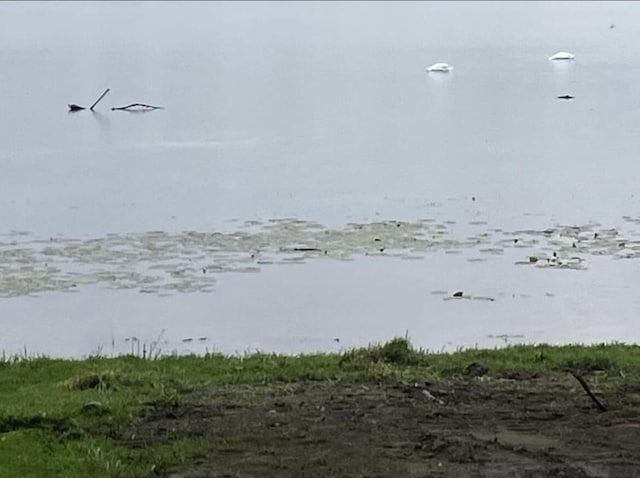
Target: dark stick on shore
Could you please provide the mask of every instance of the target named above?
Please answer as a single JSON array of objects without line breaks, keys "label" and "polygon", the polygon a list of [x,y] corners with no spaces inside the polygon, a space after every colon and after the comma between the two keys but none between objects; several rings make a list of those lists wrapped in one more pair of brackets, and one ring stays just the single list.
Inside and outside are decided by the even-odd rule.
[{"label": "dark stick on shore", "polygon": [[117,110],[129,110],[136,107],[143,108],[148,110],[163,109],[163,107],[161,106],[156,106],[138,103],[134,103],[121,107],[112,107],[111,109],[112,111]]},{"label": "dark stick on shore", "polygon": [[607,409],[595,396],[591,391],[583,378],[574,372],[570,372],[573,376],[581,385],[600,411],[603,412],[607,411]]},{"label": "dark stick on shore", "polygon": [[89,108],[92,112],[94,108],[103,98],[110,90],[108,87],[103,93],[93,104],[93,105]]}]

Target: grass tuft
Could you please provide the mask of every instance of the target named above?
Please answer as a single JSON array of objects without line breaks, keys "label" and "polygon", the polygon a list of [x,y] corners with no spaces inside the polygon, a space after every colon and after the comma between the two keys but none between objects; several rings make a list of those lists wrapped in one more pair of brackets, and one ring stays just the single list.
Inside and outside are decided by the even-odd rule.
[{"label": "grass tuft", "polygon": [[413,348],[410,342],[407,338],[397,337],[379,347],[380,359],[386,363],[398,365],[417,365],[420,361],[420,356]]},{"label": "grass tuft", "polygon": [[348,364],[358,367],[361,366],[379,364],[388,364],[398,366],[410,366],[427,365],[428,361],[428,356],[424,352],[415,350],[407,337],[397,337],[383,344],[377,344],[364,348],[356,349],[344,353],[341,360],[341,365]]}]

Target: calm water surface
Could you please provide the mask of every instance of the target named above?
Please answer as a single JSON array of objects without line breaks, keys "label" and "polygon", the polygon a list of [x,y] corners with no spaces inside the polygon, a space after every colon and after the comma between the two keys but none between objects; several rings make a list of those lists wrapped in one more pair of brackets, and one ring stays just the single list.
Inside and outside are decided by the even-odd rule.
[{"label": "calm water surface", "polygon": [[[626,241],[637,240],[640,211],[638,146],[640,111],[640,5],[632,2],[255,2],[68,2],[1,2],[0,7],[0,233],[7,275],[14,277],[6,255],[53,238],[85,241],[149,231],[233,232],[246,222],[291,217],[338,229],[348,223],[431,220],[446,225],[452,238],[484,233],[496,244],[501,232],[571,225],[613,229]],[[638,297],[629,286],[640,279],[638,260],[586,253],[588,267],[580,270],[546,270],[513,265],[537,251],[510,250],[475,263],[478,252],[462,247],[459,254],[429,253],[420,260],[357,256],[353,261],[308,261],[294,266],[264,265],[257,274],[220,273],[211,292],[177,293],[168,297],[103,287],[104,283],[76,288],[75,292],[12,293],[8,280],[0,300],[0,349],[67,356],[131,351],[136,342],[158,342],[165,351],[240,351],[257,349],[293,352],[340,349],[408,333],[417,345],[434,349],[513,342],[640,341]],[[67,102],[90,106],[106,87],[112,90],[93,112],[67,113]],[[165,107],[145,114],[110,110],[136,101]],[[494,301],[443,301],[459,288]],[[424,68],[441,60],[455,66],[450,74],[427,74]],[[560,49],[576,53],[575,62],[551,62],[547,58]],[[27,281],[48,261],[39,258],[18,276]],[[565,93],[576,97],[569,102],[555,98]],[[81,260],[83,268],[98,267]]]}]

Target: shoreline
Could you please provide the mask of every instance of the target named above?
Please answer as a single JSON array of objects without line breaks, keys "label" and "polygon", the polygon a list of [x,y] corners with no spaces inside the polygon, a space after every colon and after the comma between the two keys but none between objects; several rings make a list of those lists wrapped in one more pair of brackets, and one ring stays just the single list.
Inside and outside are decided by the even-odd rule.
[{"label": "shoreline", "polygon": [[[463,476],[473,472],[482,477],[517,476],[524,465],[532,476],[548,476],[552,473],[584,473],[589,466],[630,477],[640,463],[637,453],[640,436],[640,345],[608,344],[589,346],[510,346],[498,349],[474,349],[445,354],[416,351],[406,338],[397,338],[385,343],[334,354],[287,356],[273,354],[188,356],[149,359],[133,356],[71,360],[32,358],[0,361],[0,476],[72,477],[231,476],[358,476],[369,473],[378,476]],[[608,411],[600,412],[571,373],[583,379]]]}]

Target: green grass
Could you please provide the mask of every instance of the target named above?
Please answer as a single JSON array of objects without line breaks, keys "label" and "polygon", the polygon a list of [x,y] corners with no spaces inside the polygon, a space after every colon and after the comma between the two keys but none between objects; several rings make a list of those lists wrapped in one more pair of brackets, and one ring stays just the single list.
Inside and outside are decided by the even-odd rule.
[{"label": "green grass", "polygon": [[[516,345],[499,349],[465,350],[450,354],[416,351],[405,338],[395,338],[389,342],[343,353],[296,356],[257,354],[244,357],[215,355],[202,356],[166,357],[150,360],[132,356],[109,358],[94,357],[83,360],[64,360],[41,358],[0,361],[0,477],[144,477],[183,461],[206,455],[209,450],[225,446],[200,439],[185,439],[146,448],[127,448],[114,438],[127,423],[154,404],[188,402],[193,392],[206,385],[265,384],[293,382],[305,380],[329,381],[436,380],[464,376],[466,367],[475,361],[488,367],[490,376],[498,376],[507,371],[563,372],[569,369],[587,373],[600,370],[613,376],[640,378],[640,346],[615,343],[595,346],[530,346]],[[100,402],[89,407],[87,402]]]}]

